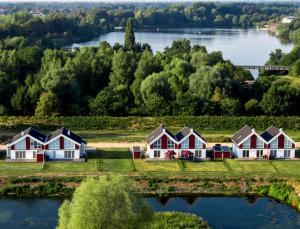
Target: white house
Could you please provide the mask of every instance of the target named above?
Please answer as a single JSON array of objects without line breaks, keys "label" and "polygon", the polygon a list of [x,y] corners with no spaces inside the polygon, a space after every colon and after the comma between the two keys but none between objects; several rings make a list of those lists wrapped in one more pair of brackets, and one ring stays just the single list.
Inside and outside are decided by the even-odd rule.
[{"label": "white house", "polygon": [[80,158],[84,158],[86,155],[86,142],[82,140],[79,136],[70,131],[65,128],[60,129],[47,136],[41,133],[33,128],[28,128],[17,135],[10,140],[7,145],[7,152],[6,159],[7,161],[30,162],[42,162],[46,160],[80,160]]},{"label": "white house", "polygon": [[280,129],[276,127],[272,126],[267,129],[263,134],[259,135],[255,130],[250,127],[246,125],[232,136],[232,152],[235,157],[242,158],[278,158],[291,158],[295,157],[295,144],[293,140],[288,136]]},{"label": "white house", "polygon": [[175,158],[184,157],[189,155],[196,159],[201,159],[206,158],[206,143],[203,137],[198,133],[191,128],[185,127],[178,133],[175,136],[162,125],[161,125],[151,133],[149,135],[146,140],[147,140],[147,150],[146,155],[151,159],[162,159],[169,158],[171,154]]}]

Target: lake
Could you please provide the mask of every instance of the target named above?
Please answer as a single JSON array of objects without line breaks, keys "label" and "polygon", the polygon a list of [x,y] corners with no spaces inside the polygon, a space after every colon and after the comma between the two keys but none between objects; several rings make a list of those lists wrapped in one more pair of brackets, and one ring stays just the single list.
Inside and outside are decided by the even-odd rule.
[{"label": "lake", "polygon": [[[226,29],[204,28],[185,28],[181,29],[161,29],[158,31],[136,31],[135,34],[137,42],[146,43],[150,44],[154,52],[161,51],[167,46],[170,46],[174,40],[180,40],[185,38],[190,40],[192,45],[197,44],[204,45],[209,52],[214,51],[222,51],[225,58],[230,60],[237,65],[264,65],[268,58],[271,51],[280,48],[285,52],[289,52],[293,46],[292,44],[284,44],[276,37],[270,34],[266,31],[251,29],[246,30],[244,29]],[[109,32],[111,33],[104,34],[93,40],[83,43],[73,44],[67,48],[72,48],[88,46],[94,46],[98,45],[100,41],[107,41],[112,45],[117,42],[123,44],[124,42],[124,32]]]},{"label": "lake", "polygon": [[[153,197],[145,198],[155,211],[179,211],[197,214],[203,218],[214,228],[226,229],[233,228],[253,229],[254,228],[266,228],[274,229],[278,228],[291,229],[300,228],[300,214],[294,209],[286,205],[277,202],[266,197],[255,198],[233,197],[191,197],[187,198],[175,197],[158,199]],[[57,211],[63,200],[52,198],[0,198],[0,228],[11,229],[53,229],[57,223]]]}]

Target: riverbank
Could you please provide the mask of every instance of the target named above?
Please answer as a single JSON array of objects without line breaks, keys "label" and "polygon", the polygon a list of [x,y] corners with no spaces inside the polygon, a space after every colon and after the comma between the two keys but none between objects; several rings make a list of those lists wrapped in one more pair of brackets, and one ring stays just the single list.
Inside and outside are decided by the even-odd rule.
[{"label": "riverbank", "polygon": [[[135,176],[131,175],[128,177],[134,181],[136,192],[144,196],[152,196],[156,197],[171,196],[181,196],[179,197],[197,196],[267,196],[291,206],[300,212],[300,179],[284,177],[262,176],[216,176],[208,176],[194,175],[190,176],[182,175],[164,175],[166,176],[159,175]],[[30,177],[0,178],[0,196],[23,197],[61,197],[70,198],[75,190],[85,178],[85,176],[70,177],[39,177],[34,176]]]}]

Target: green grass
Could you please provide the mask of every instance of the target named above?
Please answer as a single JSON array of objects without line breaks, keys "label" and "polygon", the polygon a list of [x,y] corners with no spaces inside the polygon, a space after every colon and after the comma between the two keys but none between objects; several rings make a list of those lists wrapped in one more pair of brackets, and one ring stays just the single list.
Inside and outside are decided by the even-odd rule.
[{"label": "green grass", "polygon": [[176,171],[181,171],[178,165],[177,161],[149,161],[141,160],[137,159],[139,160],[134,160],[134,163],[137,171],[142,172],[166,172],[171,171],[169,172]]},{"label": "green grass", "polygon": [[195,172],[227,172],[228,170],[222,161],[216,161],[212,162],[210,161],[207,161],[203,162],[185,162],[186,168],[185,172],[186,171]]},{"label": "green grass", "polygon": [[102,172],[122,173],[134,172],[133,171],[134,169],[132,165],[132,160],[130,159],[99,159],[99,170]]},{"label": "green grass", "polygon": [[34,175],[34,174],[42,172],[42,164],[34,163],[20,163],[8,162],[0,161],[0,176],[12,175],[16,176],[25,175]]}]

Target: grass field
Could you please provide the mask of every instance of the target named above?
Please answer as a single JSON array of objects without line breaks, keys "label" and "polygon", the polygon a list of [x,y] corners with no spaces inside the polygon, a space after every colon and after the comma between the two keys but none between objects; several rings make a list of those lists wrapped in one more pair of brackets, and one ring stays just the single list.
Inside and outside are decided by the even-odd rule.
[{"label": "grass field", "polygon": [[232,159],[221,161],[214,161],[196,162],[184,161],[180,162],[176,161],[149,161],[138,159],[132,160],[131,155],[127,149],[105,149],[89,155],[90,157],[87,162],[77,162],[71,163],[63,162],[51,162],[44,165],[36,163],[15,163],[0,161],[0,176],[27,176],[38,175],[38,174],[47,176],[66,175],[93,175],[105,173],[111,173],[134,174],[146,175],[151,173],[158,174],[168,174],[172,175],[187,174],[199,175],[212,174],[219,175],[252,174],[266,174],[283,175],[300,177],[300,161],[275,161],[239,161]]}]

